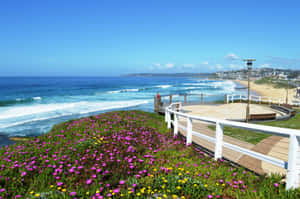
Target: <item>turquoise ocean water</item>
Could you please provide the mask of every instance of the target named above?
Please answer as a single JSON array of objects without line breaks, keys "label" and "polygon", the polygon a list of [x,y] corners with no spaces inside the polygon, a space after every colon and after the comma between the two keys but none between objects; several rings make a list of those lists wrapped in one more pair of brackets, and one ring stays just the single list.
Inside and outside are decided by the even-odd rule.
[{"label": "turquoise ocean water", "polygon": [[[216,81],[198,78],[151,77],[0,77],[0,136],[36,136],[48,132],[53,125],[72,119],[100,113],[113,110],[123,110],[138,109],[153,112],[153,98],[157,91],[162,95],[175,94],[172,100],[183,100],[183,93],[195,94],[193,97],[189,97],[189,100],[196,101],[200,101],[200,96],[196,94],[206,93],[205,101],[209,101],[224,100],[224,94],[241,93],[245,93],[245,90],[236,89],[237,85],[231,81]],[[168,100],[168,97],[163,97],[164,100]]]}]

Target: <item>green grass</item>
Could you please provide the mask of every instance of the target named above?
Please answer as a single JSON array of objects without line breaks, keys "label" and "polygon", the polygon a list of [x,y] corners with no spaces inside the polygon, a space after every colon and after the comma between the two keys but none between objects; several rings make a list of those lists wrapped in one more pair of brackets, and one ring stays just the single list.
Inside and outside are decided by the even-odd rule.
[{"label": "green grass", "polygon": [[[224,135],[226,135],[252,144],[256,144],[268,137],[272,135],[268,134],[252,131],[246,130],[230,127],[224,127]],[[297,110],[297,113],[294,117],[284,121],[278,121],[264,122],[258,124],[262,125],[272,126],[284,128],[300,129],[300,110]],[[209,126],[210,129],[215,130],[215,126]]]},{"label": "green grass", "polygon": [[71,199],[78,198],[112,198],[143,199],[158,198],[176,199],[183,198],[188,199],[221,198],[232,199],[236,198],[241,199],[264,198],[289,199],[300,198],[300,189],[285,191],[285,184],[282,180],[285,176],[275,175],[267,176],[263,175],[259,176],[252,172],[246,170],[242,167],[233,167],[228,163],[221,160],[216,161],[199,149],[194,145],[186,146],[185,139],[180,137],[173,137],[172,131],[168,129],[164,121],[164,117],[156,114],[139,111],[116,111],[70,121],[54,126],[49,133],[33,138],[28,138],[28,141],[0,148],[0,198]]},{"label": "green grass", "polygon": [[258,84],[269,84],[273,86],[275,88],[294,88],[296,87],[292,85],[288,85],[287,81],[279,80],[275,80],[269,77],[265,77],[267,78],[263,78],[259,80],[256,80],[255,83]]}]

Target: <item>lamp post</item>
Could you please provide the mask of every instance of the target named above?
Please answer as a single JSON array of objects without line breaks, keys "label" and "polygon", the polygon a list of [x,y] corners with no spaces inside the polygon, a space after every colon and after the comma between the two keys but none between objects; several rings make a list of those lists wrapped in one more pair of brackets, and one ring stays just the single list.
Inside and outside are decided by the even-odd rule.
[{"label": "lamp post", "polygon": [[288,104],[288,100],[289,90],[289,79],[287,82],[288,86],[287,84],[286,95],[286,104]]},{"label": "lamp post", "polygon": [[252,66],[252,62],[257,60],[255,59],[246,59],[242,60],[245,61],[247,65],[248,71],[248,97],[246,111],[246,120],[247,124],[250,118],[249,116],[250,114],[250,79]]}]

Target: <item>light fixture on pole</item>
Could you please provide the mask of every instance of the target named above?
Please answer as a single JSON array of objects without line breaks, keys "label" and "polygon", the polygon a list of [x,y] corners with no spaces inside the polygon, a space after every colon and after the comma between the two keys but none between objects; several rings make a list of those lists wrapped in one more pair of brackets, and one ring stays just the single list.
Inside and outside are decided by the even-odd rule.
[{"label": "light fixture on pole", "polygon": [[250,79],[252,66],[252,62],[257,60],[255,59],[246,59],[242,60],[245,61],[247,65],[248,71],[248,97],[246,111],[246,120],[247,124],[250,118],[249,116],[250,114]]}]

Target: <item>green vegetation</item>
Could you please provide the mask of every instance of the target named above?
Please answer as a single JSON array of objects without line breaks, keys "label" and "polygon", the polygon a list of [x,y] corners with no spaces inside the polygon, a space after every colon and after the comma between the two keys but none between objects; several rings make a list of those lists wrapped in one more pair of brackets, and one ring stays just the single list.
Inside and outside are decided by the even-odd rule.
[{"label": "green vegetation", "polygon": [[256,80],[255,83],[258,84],[267,84],[271,85],[275,88],[289,88],[291,89],[296,87],[292,85],[289,85],[287,81],[281,80],[276,80],[272,78],[268,77],[266,77],[259,80]]},{"label": "green vegetation", "polygon": [[[241,129],[230,127],[224,127],[224,134],[232,137],[249,143],[256,144],[260,142],[262,140],[272,135],[266,134],[258,132]],[[265,125],[278,127],[285,128],[300,129],[300,110],[297,110],[297,114],[292,118],[288,120],[280,121],[274,121],[258,123],[261,125]],[[209,126],[210,129],[215,130],[215,126]]]},{"label": "green vegetation", "polygon": [[185,139],[178,137],[173,137],[173,133],[167,128],[163,117],[152,113],[147,113],[140,111],[117,111],[70,121],[54,126],[50,132],[39,137],[31,138],[27,141],[4,147],[0,149],[0,198],[47,198],[51,199],[88,198],[155,198],[160,199],[164,198],[175,199],[184,198],[188,199],[205,198],[225,198],[229,199],[238,198],[248,199],[259,198],[267,198],[292,199],[300,197],[300,189],[285,191],[285,184],[282,180],[283,176],[276,175],[268,176],[259,176],[246,170],[242,167],[236,168],[221,160],[215,161],[209,156],[193,145],[186,146]]}]

